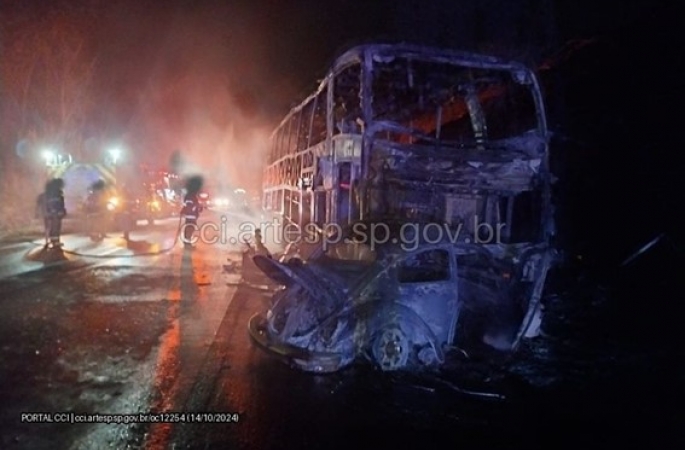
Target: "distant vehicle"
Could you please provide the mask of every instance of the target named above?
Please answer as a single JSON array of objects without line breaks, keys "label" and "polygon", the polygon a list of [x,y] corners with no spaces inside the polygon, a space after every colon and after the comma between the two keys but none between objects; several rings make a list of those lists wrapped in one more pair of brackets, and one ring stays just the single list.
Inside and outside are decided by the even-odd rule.
[{"label": "distant vehicle", "polygon": [[[97,163],[83,163],[74,161],[51,168],[49,177],[62,177],[65,181],[65,202],[70,215],[77,215],[85,212],[90,187],[100,180],[107,186],[107,196],[114,199],[123,198],[122,186],[126,186],[134,192],[134,196],[139,204],[137,216],[150,222],[174,215],[179,208],[176,197],[175,186],[178,176],[174,173],[142,167],[133,167],[127,166],[115,167],[109,164]],[[121,205],[115,206],[116,200],[110,206],[111,210],[121,210]]]},{"label": "distant vehicle", "polygon": [[133,226],[139,221],[144,221],[151,226],[157,221],[172,216],[171,204],[166,201],[155,193],[151,192],[147,192],[135,194],[127,194],[120,192],[121,193],[110,195],[107,205],[108,211],[116,216],[124,215],[132,222]]},{"label": "distant vehicle", "polygon": [[64,194],[65,198],[65,205],[71,216],[77,215],[83,211],[82,207],[87,198],[89,187],[99,180],[103,180],[108,186],[114,186],[117,182],[116,171],[112,166],[105,164],[86,163],[72,162],[51,168],[49,176],[62,178],[65,182]]},{"label": "distant vehicle", "polygon": [[242,210],[248,207],[249,205],[248,197],[245,190],[241,188],[232,189],[218,190],[212,193],[208,192],[204,192],[207,206],[211,208],[222,210],[235,210],[237,209]]},{"label": "distant vehicle", "polygon": [[86,216],[86,227],[93,240],[100,240],[106,233],[114,231],[121,231],[127,239],[130,232],[137,227],[139,221],[144,221],[151,226],[155,221],[168,217],[170,213],[164,206],[167,202],[160,198],[153,192],[142,190],[135,191],[122,187],[118,188],[105,186],[101,189],[90,189],[83,206],[83,211]]}]

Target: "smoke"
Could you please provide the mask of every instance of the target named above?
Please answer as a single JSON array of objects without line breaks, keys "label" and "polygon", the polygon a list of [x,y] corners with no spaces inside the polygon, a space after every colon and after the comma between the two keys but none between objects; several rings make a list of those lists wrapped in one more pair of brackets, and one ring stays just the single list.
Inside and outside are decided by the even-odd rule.
[{"label": "smoke", "polygon": [[[83,158],[100,161],[103,151],[115,144],[123,149],[117,173],[130,172],[141,162],[153,168],[168,169],[175,151],[181,156],[179,170],[184,176],[201,174],[208,186],[223,184],[228,188],[242,188],[252,192],[261,188],[261,174],[271,131],[289,105],[301,92],[295,77],[302,70],[309,74],[306,63],[319,60],[304,52],[313,43],[300,31],[295,33],[291,23],[300,15],[300,8],[283,1],[267,3],[169,0],[162,8],[157,0],[75,0],[71,2],[53,2],[65,29],[82,29],[83,56],[92,76],[88,85],[74,83],[81,91],[87,88],[87,95],[66,96],[81,111],[87,111],[77,128],[82,135]],[[45,176],[44,161],[38,157],[41,147],[27,148],[18,142],[33,142],[9,120],[21,116],[2,113],[3,130],[15,130],[16,137],[5,132],[0,135],[0,194],[4,205],[11,201],[18,211],[25,211],[42,186],[34,181]],[[32,100],[25,105],[25,117],[38,117],[38,103]],[[60,96],[42,96],[32,91],[30,98],[59,102]],[[54,73],[62,73],[66,59],[54,59]],[[54,132],[49,130],[39,137],[47,142],[55,141]],[[33,6],[44,3],[33,0],[26,5],[26,12],[34,14]],[[19,76],[19,99],[28,84]],[[19,73],[15,63],[7,73]],[[19,216],[13,211],[2,218]]]},{"label": "smoke", "polygon": [[[268,126],[243,117],[239,111],[232,109],[226,123],[216,122],[201,104],[187,109],[179,124],[167,133],[164,146],[179,153],[180,159],[176,169],[183,176],[203,174],[208,184],[221,183],[231,186],[252,189],[259,188],[261,181],[261,173],[268,144],[270,130]],[[168,130],[168,126],[159,122],[164,122],[164,117],[160,118],[151,117],[145,125],[145,133]],[[228,101],[226,107],[232,106]]]},{"label": "smoke", "polygon": [[[186,85],[174,93],[171,99],[163,95],[151,95],[145,99],[141,115],[143,119],[137,123],[135,132],[142,141],[150,142],[146,147],[161,149],[150,153],[148,163],[153,165],[162,162],[171,166],[183,176],[202,174],[208,185],[221,183],[233,188],[258,189],[261,183],[261,175],[271,130],[271,126],[258,116],[247,114],[239,107],[230,91],[219,82],[194,83],[190,77]],[[174,110],[161,107],[170,101],[181,104]]]},{"label": "smoke", "polygon": [[[179,4],[167,11],[153,10],[147,20],[141,20],[139,9],[135,17],[119,16],[114,19],[107,34],[119,36],[123,39],[111,44],[110,50],[129,60],[125,66],[108,67],[127,79],[126,85],[116,96],[120,111],[129,109],[128,120],[121,126],[126,144],[140,161],[155,167],[170,166],[173,154],[180,154],[178,171],[185,176],[201,174],[209,186],[220,183],[232,187],[253,190],[261,188],[261,175],[273,122],[266,112],[271,101],[272,92],[267,54],[269,39],[263,34],[264,26],[257,26],[262,18],[254,8],[241,9],[240,3],[224,4],[211,2],[196,6]],[[136,54],[130,54],[131,45],[136,47]]]}]

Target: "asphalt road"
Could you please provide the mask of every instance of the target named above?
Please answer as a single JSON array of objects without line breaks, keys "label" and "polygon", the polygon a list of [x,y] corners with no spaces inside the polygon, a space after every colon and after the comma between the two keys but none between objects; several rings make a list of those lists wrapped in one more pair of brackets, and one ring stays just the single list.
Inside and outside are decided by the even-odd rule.
[{"label": "asphalt road", "polygon": [[[187,397],[232,297],[238,277],[223,274],[222,267],[227,258],[238,259],[239,246],[229,244],[206,245],[200,242],[194,250],[185,250],[175,242],[178,220],[171,218],[154,226],[137,228],[128,243],[117,233],[110,233],[102,242],[94,242],[80,232],[63,235],[64,253],[45,254],[40,237],[27,235],[4,243],[0,250],[0,400],[0,448],[75,448],[132,447],[165,448],[167,434],[164,427],[151,428],[145,423],[118,424],[108,423],[57,423],[57,414],[66,413],[79,415],[148,413],[175,409]],[[219,221],[218,215],[208,211],[203,221]],[[33,413],[51,413],[51,424]],[[124,420],[119,416],[108,416],[107,421]],[[238,225],[238,219],[230,218],[231,226]]]},{"label": "asphalt road", "polygon": [[[682,350],[675,344],[666,347],[623,339],[634,334],[633,321],[608,327],[607,316],[616,321],[594,288],[589,296],[578,290],[547,303],[554,319],[547,328],[553,335],[526,346],[520,358],[500,361],[497,366],[451,358],[442,372],[430,375],[386,374],[360,364],[335,375],[316,376],[300,373],[252,346],[246,329],[250,315],[267,307],[268,294],[240,284],[240,244],[230,239],[185,250],[175,244],[177,221],[173,219],[136,230],[128,243],[115,234],[96,244],[78,233],[65,236],[65,257],[46,261],[40,253],[40,239],[0,244],[0,449],[62,449],[139,448],[154,450],[207,448],[266,449],[297,448],[419,448],[428,446],[475,448],[573,448],[635,444],[670,446],[682,421],[678,410],[682,397]],[[202,220],[228,224],[228,237],[238,237],[238,227],[250,217],[207,212]],[[454,385],[504,393],[506,401],[468,397],[456,391]],[[662,342],[672,334],[665,332],[653,341]],[[603,313],[593,319],[585,317],[593,310]],[[170,413],[161,423],[159,413]]]}]

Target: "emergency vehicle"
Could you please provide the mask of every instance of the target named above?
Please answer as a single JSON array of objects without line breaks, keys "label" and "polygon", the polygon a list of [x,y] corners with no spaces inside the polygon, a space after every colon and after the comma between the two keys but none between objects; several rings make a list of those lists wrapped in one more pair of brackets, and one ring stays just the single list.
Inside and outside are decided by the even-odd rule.
[{"label": "emergency vehicle", "polygon": [[155,170],[143,165],[134,167],[99,163],[85,163],[72,161],[64,164],[48,167],[48,178],[62,178],[65,184],[64,193],[66,209],[71,217],[78,216],[86,213],[85,208],[91,186],[100,181],[104,182],[107,199],[107,210],[113,215],[125,212],[132,215],[135,220],[145,220],[149,223],[176,214],[179,207],[178,199],[181,195],[178,186],[178,175],[169,171]]}]

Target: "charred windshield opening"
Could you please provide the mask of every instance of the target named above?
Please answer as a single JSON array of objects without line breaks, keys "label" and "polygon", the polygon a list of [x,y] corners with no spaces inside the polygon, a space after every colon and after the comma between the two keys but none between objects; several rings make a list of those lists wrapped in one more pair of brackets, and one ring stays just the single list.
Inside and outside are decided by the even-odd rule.
[{"label": "charred windshield opening", "polygon": [[343,69],[337,74],[334,83],[333,102],[333,107],[334,135],[341,134],[359,133],[361,130],[359,121],[363,116],[360,94],[361,90],[361,81],[362,73],[360,64],[354,64]]},{"label": "charred windshield opening", "polygon": [[396,131],[385,131],[381,137],[399,143],[417,143],[426,138],[466,143],[505,139],[518,136],[537,128],[537,116],[534,99],[525,78],[506,70],[479,69],[440,62],[424,61],[399,57],[375,62],[372,82],[374,120],[392,122],[413,131],[413,135]]}]

